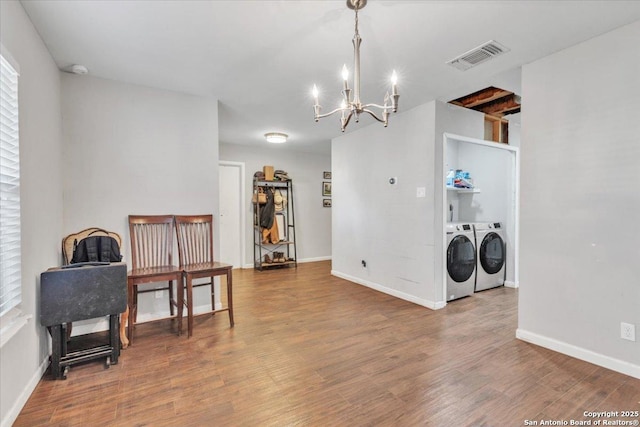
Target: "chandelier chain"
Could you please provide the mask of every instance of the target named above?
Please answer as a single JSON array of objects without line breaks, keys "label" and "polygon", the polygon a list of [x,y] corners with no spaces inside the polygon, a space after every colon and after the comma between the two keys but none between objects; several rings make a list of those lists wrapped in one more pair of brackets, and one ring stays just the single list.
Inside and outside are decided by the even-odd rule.
[{"label": "chandelier chain", "polygon": [[355,35],[359,35],[358,26],[358,6],[356,3],[355,10]]}]

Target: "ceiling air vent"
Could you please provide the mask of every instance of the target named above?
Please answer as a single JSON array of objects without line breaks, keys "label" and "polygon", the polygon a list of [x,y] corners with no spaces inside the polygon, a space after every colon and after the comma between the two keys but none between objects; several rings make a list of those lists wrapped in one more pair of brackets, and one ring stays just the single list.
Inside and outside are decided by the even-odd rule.
[{"label": "ceiling air vent", "polygon": [[489,41],[447,62],[450,65],[462,71],[465,71],[494,57],[500,55],[509,51],[510,49],[493,40]]}]

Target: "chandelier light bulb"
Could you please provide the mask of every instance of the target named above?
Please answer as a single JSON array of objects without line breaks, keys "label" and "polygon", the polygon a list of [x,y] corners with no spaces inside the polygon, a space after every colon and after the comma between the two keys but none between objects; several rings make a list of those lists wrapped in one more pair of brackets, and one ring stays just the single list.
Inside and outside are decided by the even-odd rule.
[{"label": "chandelier light bulb", "polygon": [[349,94],[349,89],[348,82],[349,72],[345,64],[342,69],[343,87],[343,92],[344,96],[348,98]]},{"label": "chandelier light bulb", "polygon": [[318,96],[319,96],[319,92],[317,86],[314,84],[312,89],[312,93],[313,97],[317,100]]},{"label": "chandelier light bulb", "polygon": [[398,95],[397,88],[397,82],[398,78],[395,69],[392,74],[391,80],[392,84],[392,94],[395,98],[394,105],[394,112],[396,111],[397,107],[397,99]]}]

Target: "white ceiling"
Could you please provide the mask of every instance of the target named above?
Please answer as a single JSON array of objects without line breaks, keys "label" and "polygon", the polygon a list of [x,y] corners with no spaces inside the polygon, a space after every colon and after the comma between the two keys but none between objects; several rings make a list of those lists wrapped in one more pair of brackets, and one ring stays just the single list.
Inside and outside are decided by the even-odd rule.
[{"label": "white ceiling", "polygon": [[[220,100],[220,142],[265,145],[263,134],[268,131],[281,131],[290,134],[288,147],[308,151],[330,152],[330,139],[340,134],[338,116],[314,122],[310,89],[314,83],[318,85],[325,112],[339,104],[341,86],[340,71],[343,63],[352,69],[353,53],[354,12],[346,7],[345,0],[287,1],[177,1],[21,0],[24,7],[60,69],[76,64],[86,65],[93,76],[215,98]],[[360,32],[362,39],[362,102],[381,103],[393,68],[399,73],[400,112],[435,99],[450,100],[495,83],[519,94],[520,66],[618,27],[640,19],[640,1],[434,1],[370,0],[360,14]],[[449,60],[491,39],[509,47],[510,52],[464,72],[444,64]],[[374,122],[368,117],[349,125],[348,132]]]}]

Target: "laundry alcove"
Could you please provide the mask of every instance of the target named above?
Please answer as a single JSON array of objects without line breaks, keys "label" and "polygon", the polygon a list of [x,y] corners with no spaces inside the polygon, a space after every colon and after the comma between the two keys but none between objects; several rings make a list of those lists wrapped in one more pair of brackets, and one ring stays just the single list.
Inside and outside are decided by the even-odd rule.
[{"label": "laundry alcove", "polygon": [[[502,222],[506,233],[507,261],[505,286],[517,288],[519,283],[518,266],[519,229],[518,225],[519,213],[519,188],[520,170],[519,147],[452,134],[445,133],[443,137],[443,170],[446,174],[451,169],[460,169],[471,172],[475,190],[452,191],[447,189],[446,180],[442,181],[442,199],[443,213],[442,230],[443,248],[446,248],[446,226],[448,222]],[[442,275],[443,295],[446,295],[447,272],[446,265],[446,257],[443,257]]]}]

